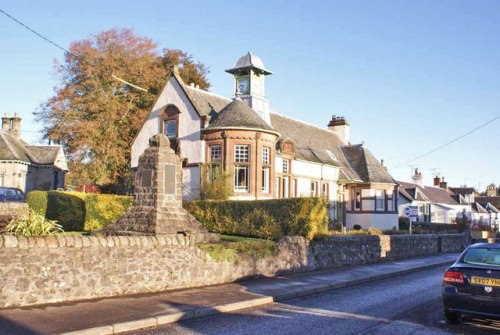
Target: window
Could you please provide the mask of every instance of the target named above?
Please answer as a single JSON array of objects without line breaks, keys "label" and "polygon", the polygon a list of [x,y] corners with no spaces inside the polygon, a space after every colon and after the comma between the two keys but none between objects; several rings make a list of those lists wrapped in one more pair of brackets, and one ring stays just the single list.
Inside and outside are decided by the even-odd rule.
[{"label": "window", "polygon": [[282,197],[284,198],[288,198],[288,191],[289,179],[286,177],[285,176],[282,180]]},{"label": "window", "polygon": [[0,172],[0,187],[3,187],[4,185],[4,172]]},{"label": "window", "polygon": [[375,200],[374,202],[375,196],[375,192],[377,192],[373,189],[363,189],[361,190],[362,202],[362,207],[363,211],[374,211],[375,209]]},{"label": "window", "polygon": [[317,182],[311,182],[311,196],[317,196]]},{"label": "window", "polygon": [[249,154],[250,150],[249,145],[235,145],[234,150],[235,173],[234,176],[234,192],[249,192],[249,165],[244,163],[249,163],[250,159]]},{"label": "window", "polygon": [[280,196],[280,192],[279,194],[280,188],[280,179],[282,178],[276,177],[275,182],[275,198],[279,198]]},{"label": "window", "polygon": [[210,146],[210,162],[215,163],[219,163],[221,159],[221,146],[219,145],[214,145]]},{"label": "window", "polygon": [[247,166],[236,166],[235,168],[234,183],[234,191],[237,192],[248,192],[249,190],[249,167]]},{"label": "window", "polygon": [[269,157],[270,149],[267,147],[263,147],[262,150],[262,164],[264,165],[268,165],[269,163]]},{"label": "window", "polygon": [[383,190],[376,190],[375,195],[375,209],[378,211],[384,211],[385,209],[385,191]]},{"label": "window", "polygon": [[262,170],[262,192],[265,193],[269,193],[269,182],[270,174],[269,176],[270,168],[268,167],[264,167]]},{"label": "window", "polygon": [[354,194],[354,210],[358,210],[358,212],[361,208],[361,193],[359,191],[355,191]]},{"label": "window", "polygon": [[283,168],[282,173],[284,174],[288,174],[289,172],[289,160],[283,159]]},{"label": "window", "polygon": [[249,162],[249,145],[235,145],[235,163],[238,163],[242,162],[247,163]]},{"label": "window", "polygon": [[328,183],[323,183],[322,185],[322,189],[321,193],[324,200],[328,202],[329,200],[329,187]]},{"label": "window", "polygon": [[173,139],[177,137],[177,120],[166,120],[164,130],[165,128],[165,134],[169,139]]},{"label": "window", "polygon": [[297,179],[292,179],[291,190],[291,197],[295,197],[299,196],[297,194]]},{"label": "window", "polygon": [[387,198],[387,211],[391,212],[394,211],[394,203],[393,192],[394,191],[390,190],[386,192]]}]

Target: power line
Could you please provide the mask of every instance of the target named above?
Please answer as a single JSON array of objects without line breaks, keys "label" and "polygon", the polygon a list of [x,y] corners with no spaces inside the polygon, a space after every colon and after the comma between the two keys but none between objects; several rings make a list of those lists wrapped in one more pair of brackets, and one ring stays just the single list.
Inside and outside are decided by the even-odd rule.
[{"label": "power line", "polygon": [[498,119],[500,119],[500,114],[492,119],[473,129],[455,138],[448,142],[429,151],[405,162],[390,168],[389,170],[392,170],[398,168],[407,164],[414,161],[429,155],[449,145],[454,143],[467,136],[473,133],[483,127],[497,120]]},{"label": "power line", "polygon": [[[12,20],[33,33],[59,49],[75,57],[77,57],[75,54],[46,37],[32,28],[23,23],[1,9],[0,8],[0,12]],[[139,90],[147,92],[148,90],[138,86],[130,83],[121,78],[118,77],[114,75],[112,75],[113,78]]]},{"label": "power line", "polygon": [[23,23],[10,15],[1,9],[0,10],[1,14],[2,13],[9,18],[25,28],[33,33],[46,41],[51,44],[65,52],[70,53],[68,54],[73,54],[73,53],[46,37],[36,31]]}]

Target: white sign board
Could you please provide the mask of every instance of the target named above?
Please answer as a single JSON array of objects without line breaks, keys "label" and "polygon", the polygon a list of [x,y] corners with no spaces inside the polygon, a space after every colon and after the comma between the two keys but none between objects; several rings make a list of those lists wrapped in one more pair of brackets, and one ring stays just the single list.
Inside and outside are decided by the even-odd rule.
[{"label": "white sign board", "polygon": [[418,206],[408,206],[404,209],[404,213],[405,217],[410,218],[418,218]]}]

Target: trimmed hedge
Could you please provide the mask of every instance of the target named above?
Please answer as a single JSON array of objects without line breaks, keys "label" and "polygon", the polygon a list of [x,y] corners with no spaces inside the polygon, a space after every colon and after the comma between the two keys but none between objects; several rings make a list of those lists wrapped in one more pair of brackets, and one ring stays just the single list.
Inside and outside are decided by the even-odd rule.
[{"label": "trimmed hedge", "polygon": [[310,240],[319,234],[326,234],[328,230],[327,204],[320,198],[293,198],[289,199],[247,201],[200,201],[183,202],[183,207],[199,221],[210,231],[226,234],[277,240],[285,236],[303,236]]},{"label": "trimmed hedge", "polygon": [[33,191],[28,193],[27,200],[29,207],[39,214],[43,215],[50,220],[55,220],[62,226],[65,231],[87,231],[101,229],[117,220],[128,208],[132,203],[132,197],[103,194],[95,194],[76,192],[44,191]]}]

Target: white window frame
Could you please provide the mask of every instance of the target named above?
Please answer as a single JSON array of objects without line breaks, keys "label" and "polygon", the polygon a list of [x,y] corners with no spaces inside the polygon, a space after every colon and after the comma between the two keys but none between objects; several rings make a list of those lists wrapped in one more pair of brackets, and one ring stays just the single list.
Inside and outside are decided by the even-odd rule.
[{"label": "white window frame", "polygon": [[287,177],[283,177],[282,180],[282,192],[283,198],[289,198],[289,178]]},{"label": "white window frame", "polygon": [[[237,192],[249,192],[249,166],[244,165],[242,166],[235,166],[234,181],[234,191]],[[242,176],[241,180],[239,172],[243,170],[243,174]]]},{"label": "white window frame", "polygon": [[269,186],[270,172],[270,168],[268,167],[263,167],[262,170],[262,193],[269,193]]},{"label": "white window frame", "polygon": [[267,165],[269,165],[269,159],[270,149],[267,147],[263,147],[262,150],[262,164]]},{"label": "white window frame", "polygon": [[283,162],[282,171],[283,174],[288,174],[289,172],[289,160],[287,159],[283,159],[282,162]]},{"label": "white window frame", "polygon": [[250,162],[250,147],[247,143],[243,145],[235,145],[234,148],[234,162],[237,163],[246,163]]}]

